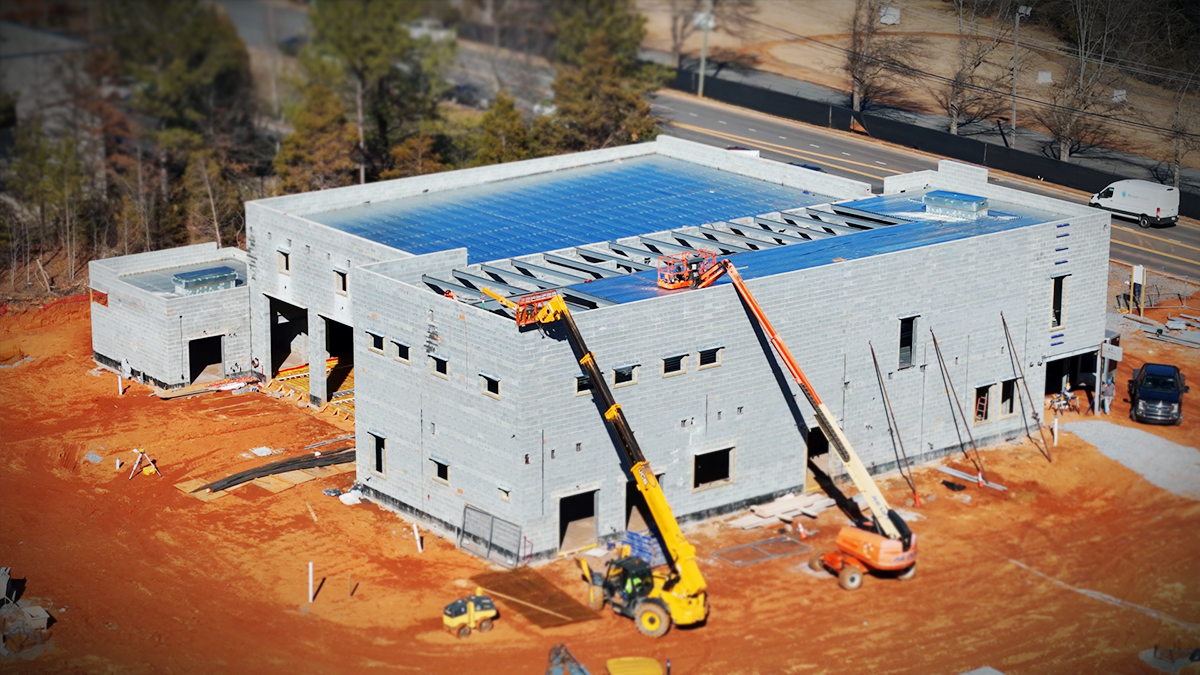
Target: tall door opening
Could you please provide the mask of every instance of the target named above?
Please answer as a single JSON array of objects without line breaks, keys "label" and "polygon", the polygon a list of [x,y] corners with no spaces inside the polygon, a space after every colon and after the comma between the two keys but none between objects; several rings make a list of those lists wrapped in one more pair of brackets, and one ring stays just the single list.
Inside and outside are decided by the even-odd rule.
[{"label": "tall door opening", "polygon": [[[649,529],[649,524],[653,519],[643,494],[639,491],[635,482],[631,480],[626,482],[625,519],[626,530],[634,532],[641,532]],[[656,478],[660,485],[663,484],[665,473],[657,473]]]},{"label": "tall door opening", "polygon": [[277,376],[281,371],[308,364],[308,323],[307,310],[273,298],[268,298],[270,307],[271,377]]},{"label": "tall door opening", "polygon": [[559,502],[559,552],[565,553],[580,550],[596,544],[598,540],[596,514],[596,506],[599,490],[595,490],[561,498]]},{"label": "tall door opening", "polygon": [[218,335],[198,339],[190,340],[188,345],[189,357],[189,382],[195,384],[215,381],[224,377],[223,354],[223,336]]},{"label": "tall door opening", "polygon": [[353,390],[354,383],[353,376],[353,328],[346,324],[325,318],[326,352],[329,359],[337,359],[336,364],[328,372],[326,384],[326,396],[331,400],[336,392]]}]

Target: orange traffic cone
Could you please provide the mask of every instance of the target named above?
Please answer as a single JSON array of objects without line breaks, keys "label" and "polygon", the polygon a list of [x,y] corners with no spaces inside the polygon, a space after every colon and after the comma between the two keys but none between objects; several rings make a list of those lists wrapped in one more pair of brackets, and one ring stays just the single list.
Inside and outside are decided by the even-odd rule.
[{"label": "orange traffic cone", "polygon": [[977,482],[979,487],[985,487],[985,481],[983,477],[981,470],[977,475]]},{"label": "orange traffic cone", "polygon": [[922,506],[922,502],[918,491],[914,491],[914,506],[918,508]]},{"label": "orange traffic cone", "polygon": [[803,526],[801,522],[797,521],[796,526],[797,534],[800,540],[804,540],[808,539],[809,535]]}]

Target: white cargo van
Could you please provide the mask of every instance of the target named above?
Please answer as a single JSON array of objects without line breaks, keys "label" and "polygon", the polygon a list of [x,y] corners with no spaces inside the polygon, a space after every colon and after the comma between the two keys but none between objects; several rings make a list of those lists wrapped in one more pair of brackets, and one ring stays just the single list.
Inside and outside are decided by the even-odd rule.
[{"label": "white cargo van", "polygon": [[1173,224],[1178,220],[1179,192],[1176,188],[1147,181],[1137,180],[1123,180],[1113,183],[1100,192],[1091,197],[1089,205],[1111,211],[1121,217],[1137,220],[1141,227],[1147,228],[1154,224]]}]

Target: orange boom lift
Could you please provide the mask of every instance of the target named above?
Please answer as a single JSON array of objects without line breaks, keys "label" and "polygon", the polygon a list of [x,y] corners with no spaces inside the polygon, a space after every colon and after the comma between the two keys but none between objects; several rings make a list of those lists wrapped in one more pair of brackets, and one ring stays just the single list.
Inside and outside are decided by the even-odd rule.
[{"label": "orange boom lift", "polygon": [[837,550],[812,556],[810,563],[814,569],[827,568],[837,574],[842,588],[853,591],[861,586],[864,574],[870,572],[889,572],[904,580],[910,579],[916,574],[917,538],[900,516],[890,507],[846,437],[747,287],[729,259],[717,260],[715,253],[704,251],[689,251],[660,257],[658,265],[658,286],[670,290],[708,287],[724,275],[729,276],[738,294],[748,307],[814,411],[819,426],[843,463],[852,481],[864,496],[871,515],[840,531],[836,540]]}]

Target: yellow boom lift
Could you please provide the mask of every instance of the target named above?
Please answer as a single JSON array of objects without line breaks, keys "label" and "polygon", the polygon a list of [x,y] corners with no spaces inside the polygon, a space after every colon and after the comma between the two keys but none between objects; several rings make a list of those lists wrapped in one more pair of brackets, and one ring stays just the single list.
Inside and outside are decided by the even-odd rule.
[{"label": "yellow boom lift", "polygon": [[523,296],[514,302],[485,287],[483,292],[515,312],[518,327],[562,323],[581,367],[587,375],[604,411],[603,415],[618,439],[632,478],[645,500],[655,525],[662,537],[671,565],[671,573],[666,575],[653,573],[648,561],[626,555],[608,563],[605,572],[592,571],[585,560],[579,560],[584,579],[588,583],[589,605],[598,610],[607,602],[614,612],[633,619],[640,633],[653,637],[665,635],[672,624],[689,625],[704,621],[708,614],[706,584],[695,559],[696,551],[684,535],[647,460],[642,452],[593,355],[588,349],[562,296],[552,290]]},{"label": "yellow boom lift", "polygon": [[704,251],[690,251],[660,257],[658,267],[658,286],[668,290],[708,287],[726,273],[813,409],[819,426],[845,467],[854,484],[864,496],[873,518],[858,520],[853,527],[842,528],[836,540],[837,550],[812,556],[810,563],[814,569],[828,568],[839,576],[839,584],[847,591],[860,588],[865,572],[880,571],[893,573],[904,581],[916,575],[917,539],[900,516],[890,507],[859,457],[825,405],[768,319],[732,263],[727,259],[716,260],[715,254]]}]

